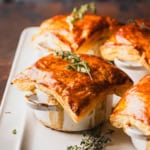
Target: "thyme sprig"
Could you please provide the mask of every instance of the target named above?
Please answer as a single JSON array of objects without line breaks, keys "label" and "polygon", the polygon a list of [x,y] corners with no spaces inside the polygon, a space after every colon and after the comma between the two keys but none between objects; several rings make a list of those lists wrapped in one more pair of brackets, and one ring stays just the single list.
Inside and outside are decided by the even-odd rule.
[{"label": "thyme sprig", "polygon": [[92,2],[92,3],[81,5],[79,9],[75,8],[77,7],[73,8],[72,14],[71,12],[71,16],[70,14],[66,19],[66,21],[69,25],[71,32],[73,30],[75,21],[82,19],[86,12],[88,12],[89,8],[92,12],[92,13],[96,13],[96,8],[95,3]]},{"label": "thyme sprig", "polygon": [[145,23],[143,22],[140,24],[135,21],[136,20],[130,19],[127,21],[127,23],[131,23],[141,28],[141,29],[145,29],[150,30],[150,27],[145,25]]},{"label": "thyme sprig", "polygon": [[108,144],[110,141],[111,143],[111,140],[109,136],[110,135],[114,132],[112,129],[108,129],[105,133],[101,133],[100,128],[95,129],[97,130],[93,130],[84,134],[82,140],[80,144],[80,146],[75,145],[73,146],[69,146],[68,145],[67,150],[103,150],[107,143]]},{"label": "thyme sprig", "polygon": [[80,58],[81,57],[77,55],[72,52],[58,51],[56,53],[57,56],[61,56],[63,60],[64,59],[65,59],[71,62],[68,66],[67,64],[67,69],[72,69],[77,71],[78,72],[84,73],[88,74],[91,80],[92,80],[92,76],[90,72],[90,68],[87,62],[86,62]]}]

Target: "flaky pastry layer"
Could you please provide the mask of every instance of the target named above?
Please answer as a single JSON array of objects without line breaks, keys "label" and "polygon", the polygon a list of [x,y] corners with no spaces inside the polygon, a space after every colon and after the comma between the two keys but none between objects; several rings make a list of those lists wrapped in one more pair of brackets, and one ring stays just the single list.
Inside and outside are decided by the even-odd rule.
[{"label": "flaky pastry layer", "polygon": [[118,95],[122,95],[132,84],[131,79],[123,72],[113,65],[109,63],[98,57],[91,55],[80,55],[81,59],[88,63],[89,67],[90,67],[92,79],[90,78],[88,74],[78,72],[72,69],[67,70],[67,66],[70,62],[61,58],[60,56],[56,56],[52,54],[43,57],[30,67],[20,73],[16,76],[12,82],[20,89],[26,91],[32,91],[37,88],[50,95],[53,95],[68,113],[75,122],[79,122],[82,119],[88,114],[100,103],[104,100],[103,98],[108,94],[115,93]]},{"label": "flaky pastry layer", "polygon": [[146,135],[150,136],[150,95],[150,75],[146,75],[135,85],[126,92],[123,96],[120,101],[117,105],[110,117],[110,122],[111,120],[112,125],[118,128],[123,128],[124,130],[128,127],[134,127],[138,129],[145,135]]},{"label": "flaky pastry layer", "polygon": [[[72,30],[70,30],[70,27],[66,20],[69,15],[61,15],[55,16],[46,20],[41,23],[38,33],[34,34],[32,39],[32,43],[35,48],[40,50],[45,49],[50,51],[54,51],[58,50],[78,52],[78,48],[79,49],[79,53],[83,53],[83,52],[91,50],[95,53],[97,54],[97,52],[99,49],[99,47],[110,34],[112,26],[114,26],[118,22],[114,19],[109,18],[111,17],[105,17],[93,14],[85,14],[82,19],[77,20],[74,22],[74,26]],[[85,45],[89,45],[86,48]]]},{"label": "flaky pastry layer", "polygon": [[119,26],[118,25],[115,29],[114,27],[114,32],[110,38],[102,45],[100,47],[100,52],[102,57],[108,60],[109,60],[119,59],[125,61],[130,61],[139,62],[147,68],[150,69],[150,27],[150,23],[149,21],[135,20],[134,21],[134,22]]}]

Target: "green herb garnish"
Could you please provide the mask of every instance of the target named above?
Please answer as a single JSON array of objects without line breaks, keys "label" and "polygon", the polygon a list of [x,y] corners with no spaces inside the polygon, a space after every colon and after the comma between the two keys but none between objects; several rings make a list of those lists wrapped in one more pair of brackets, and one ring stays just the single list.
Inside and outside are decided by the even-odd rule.
[{"label": "green herb garnish", "polygon": [[143,21],[140,25],[139,23],[139,25],[141,29],[145,29],[150,30],[150,27],[146,26]]},{"label": "green herb garnish", "polygon": [[74,25],[75,21],[76,21],[83,18],[84,15],[87,11],[88,13],[89,8],[92,12],[92,13],[96,13],[96,8],[95,3],[91,3],[87,4],[81,5],[79,9],[75,8],[73,10],[71,14],[72,15],[69,15],[66,19],[66,21],[69,25],[71,32],[73,29]]},{"label": "green herb garnish", "polygon": [[17,134],[17,130],[15,129],[13,129],[12,132],[12,134]]},{"label": "green herb garnish", "polygon": [[150,30],[150,27],[146,26],[143,21],[141,24],[140,24],[135,21],[136,20],[130,19],[127,21],[128,24],[131,23],[141,28],[142,29],[146,29]]},{"label": "green herb garnish", "polygon": [[101,133],[100,128],[98,128],[93,130],[92,130],[84,134],[82,140],[80,144],[80,146],[78,146],[76,145],[67,147],[67,150],[100,150],[104,149],[105,145],[109,143],[110,141],[111,143],[111,140],[109,136],[110,135],[114,132],[112,129],[108,129],[105,133]]},{"label": "green herb garnish", "polygon": [[61,56],[63,60],[64,59],[65,59],[71,62],[71,64],[67,65],[67,69],[71,69],[75,70],[79,72],[88,74],[91,80],[92,80],[92,77],[90,72],[90,68],[87,62],[86,62],[80,58],[81,57],[77,55],[72,52],[59,51],[59,53],[57,50],[56,54],[57,56]]}]

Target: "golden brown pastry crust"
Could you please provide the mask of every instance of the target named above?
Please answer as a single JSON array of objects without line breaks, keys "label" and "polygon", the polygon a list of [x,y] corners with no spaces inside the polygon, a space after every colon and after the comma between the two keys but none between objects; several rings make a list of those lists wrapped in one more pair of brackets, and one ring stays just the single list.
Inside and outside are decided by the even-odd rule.
[{"label": "golden brown pastry crust", "polygon": [[60,56],[56,56],[51,54],[38,60],[35,64],[28,68],[24,71],[17,75],[13,82],[15,84],[22,90],[29,90],[31,91],[37,88],[55,97],[76,123],[79,121],[92,111],[96,106],[98,104],[102,102],[107,94],[115,93],[121,96],[127,88],[132,85],[132,81],[126,74],[111,64],[98,57],[90,55],[81,55],[80,57],[89,64],[91,70],[91,74],[93,79],[92,81],[88,75],[88,74],[81,73],[74,70],[68,70],[66,67],[70,62],[61,58]]},{"label": "golden brown pastry crust", "polygon": [[[61,15],[55,16],[42,22],[40,26],[39,32],[33,36],[32,43],[39,46],[36,47],[39,47],[44,48],[51,51],[60,50],[77,52],[80,47],[79,53],[81,53],[84,51],[88,51],[86,46],[86,50],[85,50],[84,45],[85,42],[88,43],[90,49],[91,49],[101,42],[101,39],[103,42],[104,37],[107,37],[109,33],[110,28],[118,22],[114,19],[109,18],[111,17],[104,17],[92,14],[85,14],[83,18],[76,21],[75,22],[73,30],[71,32],[69,25],[66,21],[67,16],[69,15]],[[91,42],[90,38],[95,38]],[[102,33],[105,32],[105,35]],[[55,39],[54,41],[52,40]]]},{"label": "golden brown pastry crust", "polygon": [[144,135],[150,135],[150,74],[144,77],[135,85],[124,94],[120,101],[117,105],[110,117],[110,122],[111,120],[112,125],[118,128],[123,128],[125,129],[129,126],[138,128],[139,130],[143,132]]},{"label": "golden brown pastry crust", "polygon": [[100,47],[100,52],[102,57],[108,60],[113,60],[116,58],[125,61],[132,61],[139,62],[145,66],[146,68],[150,69],[150,26],[150,21],[135,20],[133,23],[131,23],[114,28],[114,32],[111,37],[112,38],[108,39],[102,47]]}]

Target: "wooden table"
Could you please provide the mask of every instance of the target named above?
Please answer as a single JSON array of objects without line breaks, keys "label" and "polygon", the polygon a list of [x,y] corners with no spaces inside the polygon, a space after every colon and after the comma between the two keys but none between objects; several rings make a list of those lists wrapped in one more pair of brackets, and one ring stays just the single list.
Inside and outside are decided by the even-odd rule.
[{"label": "wooden table", "polygon": [[[56,2],[42,3],[18,3],[0,4],[0,103],[2,98],[2,97],[8,77],[15,53],[18,41],[21,33],[23,29],[32,26],[37,26],[45,19],[58,14],[67,13],[71,12],[71,11],[74,6],[78,6],[83,3],[90,2],[92,1],[88,0],[90,1],[85,0],[75,1],[74,2],[67,0],[61,0],[61,2],[57,1]],[[101,15],[108,15],[115,18],[119,19],[121,21],[127,21],[128,19],[135,18],[150,19],[150,4],[149,0],[138,2],[128,0],[124,1],[114,0],[105,0],[107,1],[96,2],[97,6],[97,13]]]}]

